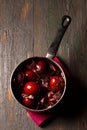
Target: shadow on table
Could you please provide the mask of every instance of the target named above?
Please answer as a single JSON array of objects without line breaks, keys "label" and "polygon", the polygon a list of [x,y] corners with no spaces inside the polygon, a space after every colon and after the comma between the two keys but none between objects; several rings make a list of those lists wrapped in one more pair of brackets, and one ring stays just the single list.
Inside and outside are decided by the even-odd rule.
[{"label": "shadow on table", "polygon": [[73,78],[69,79],[67,86],[66,92],[64,96],[62,102],[61,100],[60,104],[58,104],[56,108],[50,111],[51,115],[53,112],[54,118],[52,118],[49,120],[48,120],[42,124],[42,128],[43,127],[50,123],[54,120],[61,117],[61,118],[65,118],[70,121],[71,119],[71,121],[76,119],[79,118],[80,118],[80,116],[84,113],[87,108],[87,90],[80,82],[80,81],[72,77]]},{"label": "shadow on table", "polygon": [[[58,109],[58,113],[57,113],[58,115],[71,119],[69,118],[73,119],[71,118],[77,118],[81,116],[86,109],[87,105],[87,91],[85,87],[85,86],[82,85],[80,81],[74,78],[72,78],[69,82],[67,86],[65,97],[64,96],[62,103],[61,101],[60,105]],[[56,113],[56,110],[54,110],[54,113]]]}]

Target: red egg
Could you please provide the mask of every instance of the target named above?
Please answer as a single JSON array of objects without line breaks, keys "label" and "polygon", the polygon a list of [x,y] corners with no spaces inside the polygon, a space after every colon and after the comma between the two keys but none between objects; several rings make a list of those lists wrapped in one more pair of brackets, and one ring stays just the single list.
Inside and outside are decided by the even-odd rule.
[{"label": "red egg", "polygon": [[25,76],[29,79],[33,79],[35,77],[35,73],[31,70],[28,70],[25,72]]},{"label": "red egg", "polygon": [[23,105],[28,106],[30,106],[32,104],[33,100],[28,98],[24,98],[23,101]]},{"label": "red egg", "polygon": [[40,60],[41,61],[38,61],[36,65],[38,73],[39,72],[43,72],[44,71],[46,66],[44,61]]},{"label": "red egg", "polygon": [[30,95],[28,94],[34,95],[39,93],[39,88],[38,84],[32,81],[31,82],[27,82],[24,87],[24,93]]},{"label": "red egg", "polygon": [[55,91],[56,90],[60,89],[60,81],[58,76],[52,76],[50,79],[50,88]]}]

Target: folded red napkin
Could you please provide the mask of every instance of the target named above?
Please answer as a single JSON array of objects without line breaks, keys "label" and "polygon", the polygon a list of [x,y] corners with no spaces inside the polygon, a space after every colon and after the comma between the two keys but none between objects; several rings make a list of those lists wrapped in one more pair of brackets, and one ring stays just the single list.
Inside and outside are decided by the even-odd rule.
[{"label": "folded red napkin", "polygon": [[[45,122],[47,120],[53,117],[55,115],[48,113],[49,114],[45,113],[40,113],[34,112],[27,110],[27,114],[31,117],[34,122],[39,126]],[[54,57],[54,61],[58,63],[64,71],[68,78],[69,74],[67,70],[58,57]]]}]

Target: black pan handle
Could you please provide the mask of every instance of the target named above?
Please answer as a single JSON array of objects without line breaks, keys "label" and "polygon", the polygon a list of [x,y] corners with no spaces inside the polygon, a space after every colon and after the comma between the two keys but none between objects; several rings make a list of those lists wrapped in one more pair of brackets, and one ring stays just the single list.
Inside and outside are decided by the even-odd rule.
[{"label": "black pan handle", "polygon": [[56,54],[61,41],[66,30],[71,22],[71,17],[66,15],[64,16],[63,16],[62,20],[61,25],[54,40],[51,44],[47,52],[46,56],[47,58],[51,58],[52,59]]}]

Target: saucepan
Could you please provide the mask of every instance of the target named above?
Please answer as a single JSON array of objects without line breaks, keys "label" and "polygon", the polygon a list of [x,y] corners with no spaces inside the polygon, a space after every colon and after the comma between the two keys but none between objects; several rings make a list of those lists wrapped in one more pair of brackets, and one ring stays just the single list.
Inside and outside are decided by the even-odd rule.
[{"label": "saucepan", "polygon": [[53,59],[55,57],[58,50],[58,48],[63,37],[65,32],[70,24],[71,22],[71,17],[66,15],[65,14],[62,18],[62,23],[61,21],[60,27],[54,40],[48,49],[46,56],[41,57],[37,56],[31,57],[26,59],[17,66],[14,70],[11,77],[11,89],[13,97],[15,98],[18,103],[22,105],[25,109],[36,112],[44,112],[49,110],[53,108],[57,105],[58,105],[61,100],[62,102],[62,99],[64,96],[66,89],[67,79],[66,81],[66,76],[63,69],[62,69],[60,65],[56,63]]}]

